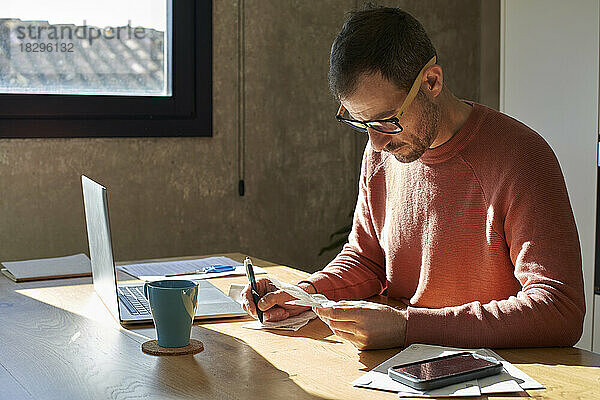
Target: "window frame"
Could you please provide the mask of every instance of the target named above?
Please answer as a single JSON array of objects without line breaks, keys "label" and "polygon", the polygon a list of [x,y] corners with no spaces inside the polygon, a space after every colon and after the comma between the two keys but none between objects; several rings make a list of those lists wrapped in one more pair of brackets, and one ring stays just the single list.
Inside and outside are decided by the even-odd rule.
[{"label": "window frame", "polygon": [[0,94],[0,138],[53,138],[82,137],[135,137],[212,136],[212,1],[177,0],[168,2],[172,4],[172,96],[73,95],[51,94]]}]

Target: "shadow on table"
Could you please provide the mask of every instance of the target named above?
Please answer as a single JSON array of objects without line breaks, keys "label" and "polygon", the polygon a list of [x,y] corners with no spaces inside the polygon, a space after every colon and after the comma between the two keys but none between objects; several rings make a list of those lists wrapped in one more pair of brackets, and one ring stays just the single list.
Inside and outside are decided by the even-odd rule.
[{"label": "shadow on table", "polygon": [[402,350],[402,348],[398,348],[375,350],[368,350],[360,351],[359,356],[359,362],[365,366],[359,370],[366,372],[371,370],[380,364],[384,361],[390,358]]},{"label": "shadow on table", "polygon": [[[208,398],[212,399],[231,398],[292,398],[323,399],[306,391],[295,383],[286,372],[277,368],[244,342],[234,337],[202,327],[201,338],[205,346],[204,352],[191,356],[155,357],[141,352],[141,344],[147,340],[147,331],[134,332],[121,328],[115,320],[113,324],[101,323],[17,292],[11,287],[0,287],[2,301],[7,304],[0,313],[0,364],[11,375],[11,385],[27,393],[29,398],[76,398],[80,399],[117,398]],[[60,286],[70,284],[62,280]]]},{"label": "shadow on table", "polygon": [[229,398],[242,399],[246,398],[259,399],[292,398],[324,399],[307,392],[299,386],[290,378],[289,374],[277,368],[247,344],[238,338],[200,326],[195,327],[193,337],[203,340],[204,348],[202,352],[192,356],[160,357],[153,357],[156,361],[152,371],[155,380],[165,387],[173,388],[170,393],[181,397],[190,396],[194,398],[208,398],[212,399]]},{"label": "shadow on table", "polygon": [[[555,366],[556,365],[590,367],[600,367],[600,354],[572,347],[546,347],[544,348],[494,349],[496,352],[508,361],[514,364],[539,364]],[[552,359],[551,363],[548,359]]]}]

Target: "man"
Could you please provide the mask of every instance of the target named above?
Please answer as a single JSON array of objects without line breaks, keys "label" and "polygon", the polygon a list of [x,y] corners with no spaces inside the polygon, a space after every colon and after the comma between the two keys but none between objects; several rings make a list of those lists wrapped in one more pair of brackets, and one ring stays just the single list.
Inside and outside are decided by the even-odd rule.
[{"label": "man", "polygon": [[[320,293],[337,302],[333,307],[315,310],[337,335],[352,342],[359,349],[405,346],[416,342],[466,347],[509,347],[574,345],[581,336],[585,309],[579,240],[564,181],[557,159],[547,143],[535,132],[514,119],[482,105],[457,99],[443,84],[442,67],[436,63],[436,52],[421,24],[404,11],[394,8],[372,8],[352,13],[332,45],[329,76],[331,90],[341,103],[337,119],[369,135],[363,158],[359,192],[352,230],[342,251],[326,267],[298,284],[309,293]],[[292,298],[274,287],[264,278],[257,283],[262,298],[258,304],[267,320],[280,320],[308,309],[284,304]],[[361,300],[386,291],[389,297],[400,299],[408,306],[405,310]],[[244,306],[249,313],[257,315],[249,292],[246,288]]]}]

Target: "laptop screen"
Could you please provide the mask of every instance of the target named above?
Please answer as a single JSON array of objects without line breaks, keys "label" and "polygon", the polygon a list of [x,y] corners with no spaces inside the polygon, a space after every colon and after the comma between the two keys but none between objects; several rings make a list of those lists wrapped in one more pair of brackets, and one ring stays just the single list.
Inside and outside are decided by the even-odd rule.
[{"label": "laptop screen", "polygon": [[82,184],[86,222],[94,288],[101,299],[116,319],[120,322],[119,308],[117,297],[117,288],[112,247],[108,211],[108,205],[106,188],[92,180],[82,175]]}]

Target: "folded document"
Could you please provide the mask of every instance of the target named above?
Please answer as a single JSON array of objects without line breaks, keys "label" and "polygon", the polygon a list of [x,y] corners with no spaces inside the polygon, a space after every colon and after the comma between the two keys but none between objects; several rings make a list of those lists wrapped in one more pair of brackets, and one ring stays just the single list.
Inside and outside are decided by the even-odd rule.
[{"label": "folded document", "polygon": [[[336,303],[328,299],[324,296],[320,294],[311,295],[298,286],[282,282],[271,276],[268,277],[275,287],[287,293],[296,299],[288,302],[285,304],[319,308],[328,307]],[[313,311],[308,310],[298,315],[274,322],[266,321],[262,323],[255,321],[244,325],[245,328],[256,329],[271,329],[290,330],[295,331],[305,325],[311,320],[317,317]]]},{"label": "folded document", "polygon": [[335,303],[335,302],[328,299],[322,294],[315,294],[311,295],[298,286],[281,282],[270,276],[269,279],[277,288],[284,291],[297,300],[288,301],[286,304],[310,307],[315,307],[320,308],[329,307]]},{"label": "folded document", "polygon": [[[257,320],[244,324],[243,327],[250,329],[271,329],[296,331],[308,323],[312,319],[316,318],[316,314],[309,310],[295,316],[284,319],[286,320],[272,322],[267,320],[263,323]],[[244,289],[245,285],[236,284],[232,284],[227,295],[240,304],[242,303],[241,292]]]}]

